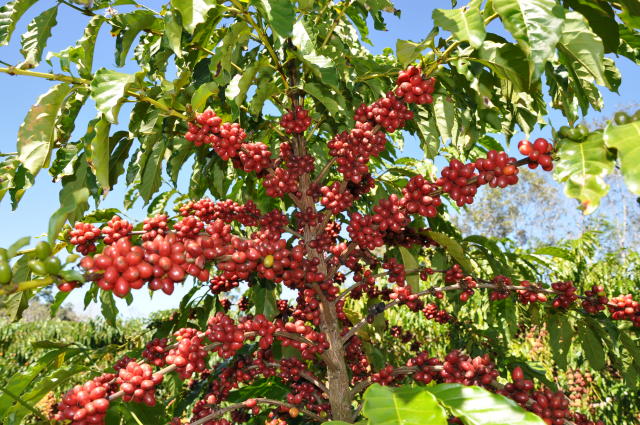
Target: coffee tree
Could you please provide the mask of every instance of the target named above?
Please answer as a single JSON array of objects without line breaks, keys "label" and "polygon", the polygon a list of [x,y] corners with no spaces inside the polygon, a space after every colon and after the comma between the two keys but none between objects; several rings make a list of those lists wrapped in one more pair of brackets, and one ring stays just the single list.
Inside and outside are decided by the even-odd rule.
[{"label": "coffee tree", "polygon": [[[58,285],[54,309],[78,286],[86,289],[85,302],[100,301],[106,321],[117,326],[114,296],[132,300],[140,290],[173,293],[177,284],[191,288],[171,317],[152,322],[156,337],[116,362],[110,371],[89,367],[61,369],[64,359],[79,355],[71,346],[50,343],[51,353],[33,368],[7,381],[0,399],[0,414],[7,423],[18,423],[29,415],[73,424],[130,423],[189,423],[193,425],[331,423],[601,424],[609,419],[573,409],[568,395],[543,373],[506,351],[520,319],[546,325],[556,367],[565,368],[568,356],[580,356],[594,370],[621,376],[629,387],[636,387],[640,363],[637,333],[640,309],[633,292],[608,294],[608,280],[586,287],[577,272],[573,281],[549,281],[542,259],[563,255],[563,248],[549,247],[534,254],[510,249],[478,234],[464,239],[447,218],[455,208],[471,208],[478,189],[497,190],[517,183],[520,167],[553,173],[588,214],[609,190],[603,178],[619,166],[630,191],[640,194],[638,135],[640,127],[634,116],[592,132],[575,124],[581,115],[602,107],[601,89],[617,91],[621,78],[610,52],[638,61],[640,18],[635,0],[615,2],[488,0],[433,11],[433,28],[418,42],[398,40],[396,50],[373,56],[366,48],[370,27],[384,30],[387,14],[401,15],[390,1],[178,0],[158,5],[124,1],[59,2],[33,18],[21,39],[22,62],[0,68],[1,73],[56,81],[29,111],[18,133],[18,149],[0,164],[0,196],[8,195],[14,209],[43,168],[60,184],[60,205],[50,218],[48,239],[30,247],[27,237],[0,252],[0,284],[5,301],[16,320],[39,288]],[[73,8],[88,18],[82,37],[67,49],[43,56],[60,8]],[[390,321],[398,309],[450,332],[450,345],[415,339]],[[7,45],[20,18],[37,5],[31,0],[13,0],[0,8],[0,43]],[[138,200],[147,205],[148,217],[137,224],[115,209],[98,209],[102,199],[117,186],[127,186],[123,209],[132,209]],[[94,67],[95,47],[108,30],[115,39],[114,65],[130,72]],[[551,141],[536,136],[550,108],[560,109],[568,122]],[[46,418],[32,406],[54,390],[58,402]],[[76,138],[78,115],[95,105],[96,116]],[[519,154],[507,147],[518,131],[532,136],[517,143]],[[226,293],[242,295],[233,306]]]}]

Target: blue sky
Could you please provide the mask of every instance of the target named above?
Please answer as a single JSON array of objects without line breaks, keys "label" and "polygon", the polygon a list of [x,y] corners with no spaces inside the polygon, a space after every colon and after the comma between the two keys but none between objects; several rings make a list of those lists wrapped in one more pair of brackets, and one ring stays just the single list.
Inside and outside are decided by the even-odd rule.
[{"label": "blue sky", "polygon": [[[0,204],[0,246],[7,246],[20,237],[28,235],[37,236],[46,232],[49,216],[59,207],[58,198],[59,185],[51,182],[50,176],[44,169],[37,178],[35,186],[26,193],[17,211],[12,212],[8,196]],[[27,77],[14,77],[0,73],[0,92],[4,94],[0,99],[0,134],[5,135],[0,141],[0,152],[15,152],[17,131],[27,111],[40,94],[44,93],[53,83],[45,80]],[[377,54],[387,47],[395,49],[396,39],[421,40],[432,28],[431,12],[435,8],[451,8],[450,0],[395,0],[395,6],[402,11],[401,19],[387,14],[388,32],[372,31],[370,37],[374,45],[370,49]],[[58,16],[58,24],[54,29],[47,51],[59,51],[72,44],[81,36],[88,17],[61,4]],[[635,104],[639,87],[639,79],[632,77],[638,67],[626,58],[621,58],[617,62],[624,78],[619,94],[604,92],[605,108],[603,113],[593,112],[593,117],[610,115],[620,107]],[[137,291],[132,305],[127,307],[121,302],[120,309],[124,317],[146,316],[150,311],[177,306],[184,291],[177,288],[173,295],[156,294],[151,301],[145,291]],[[22,59],[19,53],[20,34],[25,30],[28,22],[40,12],[56,4],[53,0],[41,1],[25,15],[17,27],[12,41],[9,46],[0,48],[0,60],[17,65]],[[104,66],[115,70],[113,55],[113,39],[108,32],[108,26],[104,26],[96,48],[94,69]],[[86,123],[96,115],[92,104],[88,104],[83,110],[77,123],[75,137],[80,136],[86,127]],[[121,207],[124,192],[121,186],[113,191],[100,207]],[[76,290],[66,301],[82,310],[83,290]],[[144,214],[144,208],[138,203],[129,214],[132,219],[140,219]],[[556,128],[566,121],[559,112],[553,112],[549,117]],[[536,137],[549,137],[551,131],[547,128],[535,133]],[[156,0],[144,1],[149,7],[159,9],[160,2]],[[36,69],[45,72],[50,71],[51,67],[44,62]],[[93,305],[86,313],[94,316],[99,310]],[[120,115],[124,119],[129,112],[125,104]],[[497,31],[500,24],[492,23],[491,30]],[[121,72],[133,72],[134,68],[124,67]],[[408,139],[406,145],[412,144]]]}]

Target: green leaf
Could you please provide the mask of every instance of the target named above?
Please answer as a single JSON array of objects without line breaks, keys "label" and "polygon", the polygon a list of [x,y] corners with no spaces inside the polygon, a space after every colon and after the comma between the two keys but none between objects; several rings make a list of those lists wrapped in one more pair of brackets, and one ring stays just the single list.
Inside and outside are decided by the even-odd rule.
[{"label": "green leaf", "polygon": [[383,386],[376,383],[369,387],[365,392],[363,397],[364,403],[362,411],[363,415],[369,419],[369,425],[421,425],[425,424],[438,425],[447,423],[447,415],[445,411],[438,403],[433,394],[423,387],[413,387],[405,386],[394,388]]},{"label": "green leaf", "polygon": [[559,181],[566,183],[565,192],[568,196],[578,199],[585,214],[589,214],[599,207],[601,198],[608,193],[609,185],[604,181],[604,177],[613,170],[614,164],[608,157],[604,139],[602,133],[597,132],[590,134],[586,140],[580,143],[567,140],[560,144],[557,153],[559,159],[555,165],[554,177]]},{"label": "green leaf", "polygon": [[604,141],[607,147],[617,150],[617,155],[620,162],[622,174],[629,190],[635,194],[640,195],[640,167],[637,165],[640,164],[640,122],[636,121],[628,124],[617,126],[609,126],[605,129],[604,136]]},{"label": "green leaf", "polygon": [[174,12],[168,12],[165,16],[165,27],[164,36],[168,44],[177,57],[182,57],[182,49],[181,45],[182,35],[182,26],[178,17]]},{"label": "green leaf", "polygon": [[460,384],[437,384],[439,385],[425,388],[430,392],[456,416],[460,418],[466,425],[544,425],[545,423],[539,416],[525,410],[514,401],[476,386],[464,386]]},{"label": "green leaf", "polygon": [[619,4],[622,8],[622,13],[619,14],[625,24],[632,28],[640,28],[640,2],[637,0],[620,0]]},{"label": "green leaf", "polygon": [[34,176],[39,172],[39,170],[47,165],[49,160],[54,141],[55,129],[55,121],[64,103],[67,96],[71,90],[70,86],[66,84],[58,84],[50,89],[49,91],[38,98],[35,105],[32,106],[27,115],[18,132],[18,158],[29,172]]},{"label": "green leaf", "polygon": [[538,79],[544,69],[545,62],[552,57],[561,34],[564,16],[564,8],[554,0],[493,0],[493,7],[500,16],[505,28],[511,33],[528,56],[531,74],[534,80]]},{"label": "green leaf", "polygon": [[91,141],[87,154],[87,159],[93,172],[96,176],[98,182],[106,194],[110,187],[109,170],[110,148],[109,133],[111,125],[103,116],[95,125],[95,135]]},{"label": "green leaf", "polygon": [[[399,248],[402,258],[403,263],[406,270],[417,270],[419,266],[416,257],[406,248],[401,246]],[[414,294],[419,291],[419,277],[418,273],[412,273],[406,277],[406,279]]]},{"label": "green leaf", "polygon": [[562,369],[566,368],[567,362],[567,358],[571,345],[572,340],[574,333],[573,328],[566,315],[555,313],[550,313],[547,318],[547,327],[550,336],[549,341],[550,347],[553,354],[553,358],[558,367]]},{"label": "green leaf", "polygon": [[583,352],[591,367],[596,370],[600,370],[604,368],[605,364],[605,356],[604,349],[600,340],[594,333],[587,323],[583,322],[578,328],[578,333],[582,342]]},{"label": "green leaf", "polygon": [[432,14],[434,24],[451,33],[460,41],[467,41],[473,47],[477,49],[481,46],[486,36],[484,21],[479,8],[481,1],[473,1],[466,8],[448,9],[435,9]]},{"label": "green leaf", "polygon": [[51,30],[57,23],[56,19],[58,10],[57,5],[40,14],[30,22],[25,33],[21,36],[21,52],[26,60],[20,66],[20,68],[33,68],[41,61],[42,53],[51,34]]},{"label": "green leaf", "polygon": [[277,379],[271,378],[266,379],[260,379],[249,385],[243,386],[242,388],[230,392],[227,400],[231,402],[242,402],[250,398],[264,397],[279,400],[286,398],[286,394],[290,391],[289,388],[280,383]]},{"label": "green leaf", "polygon": [[275,82],[270,79],[263,79],[258,82],[256,91],[255,91],[254,95],[249,103],[249,112],[253,115],[257,116],[261,114],[265,101],[278,92],[279,90]]},{"label": "green leaf", "polygon": [[257,286],[253,288],[252,295],[252,301],[255,307],[255,314],[263,314],[268,320],[272,320],[277,316],[279,312],[277,308],[277,300],[275,288],[269,288],[262,286]]},{"label": "green leaf", "polygon": [[79,39],[77,45],[79,52],[77,59],[79,74],[85,78],[90,78],[92,74],[93,61],[96,43],[99,32],[102,25],[105,20],[104,16],[97,15],[92,17],[84,31],[82,38]]},{"label": "green leaf", "polygon": [[405,66],[419,58],[422,51],[428,47],[429,43],[425,41],[418,43],[408,40],[402,40],[398,39],[396,43],[396,54],[399,61],[403,66]]},{"label": "green leaf", "polygon": [[446,234],[428,230],[430,231],[426,231],[427,236],[447,250],[447,251],[465,271],[470,272],[474,269],[470,261],[466,256],[462,247],[457,241],[451,238]]},{"label": "green leaf", "polygon": [[330,89],[315,83],[304,83],[304,91],[306,92],[318,100],[334,116],[343,114],[345,109],[344,106],[344,98]]},{"label": "green leaf", "polygon": [[0,7],[0,47],[8,44],[17,23],[24,13],[38,1],[36,0],[14,0]]},{"label": "green leaf", "polygon": [[107,323],[112,326],[116,327],[116,322],[118,311],[117,306],[116,308],[114,297],[111,291],[100,290],[100,295],[99,297],[101,305],[101,311],[104,318]]},{"label": "green leaf", "polygon": [[162,170],[162,163],[166,147],[166,140],[158,138],[162,135],[155,134],[146,138],[143,145],[147,148],[143,154],[147,157],[141,169],[141,175],[139,187],[139,191],[140,195],[145,202],[149,201],[154,193],[158,190],[161,184]]},{"label": "green leaf", "polygon": [[246,68],[242,74],[236,74],[227,87],[225,91],[225,97],[230,100],[234,100],[237,106],[239,106],[243,104],[245,100],[247,92],[253,81],[257,72],[261,65],[258,61],[252,65]]},{"label": "green leaf", "polygon": [[595,2],[591,0],[566,0],[567,4],[580,13],[588,20],[591,30],[597,34],[602,39],[606,53],[616,52],[620,42],[620,36],[617,23],[615,18],[615,14],[611,6],[605,2]]},{"label": "green leaf", "polygon": [[74,215],[78,208],[86,204],[90,194],[89,190],[86,188],[78,188],[78,189],[65,195],[64,202],[61,202],[61,207],[53,213],[49,220],[48,235],[48,240],[51,244],[55,243],[60,231],[70,216]]},{"label": "green leaf", "polygon": [[127,56],[133,42],[141,31],[147,29],[153,29],[155,23],[159,22],[154,13],[147,10],[137,10],[132,12],[115,15],[112,19],[112,24],[117,31],[115,58],[116,65],[120,67],[124,66],[126,61]]},{"label": "green leaf", "polygon": [[295,15],[294,2],[287,0],[251,0],[251,3],[263,12],[263,15],[275,34],[279,35],[280,37],[285,38],[292,34],[293,26],[295,19]]},{"label": "green leaf", "polygon": [[479,57],[471,59],[488,67],[501,79],[512,82],[518,91],[527,91],[532,84],[530,76],[528,60],[523,51],[516,45],[508,43],[498,43],[491,41],[485,41],[478,53]]},{"label": "green leaf", "polygon": [[172,7],[178,10],[182,18],[182,26],[192,35],[197,25],[206,21],[208,14],[210,10],[218,7],[218,1],[214,0],[171,0]]},{"label": "green leaf", "polygon": [[135,80],[135,76],[131,74],[125,74],[103,68],[100,68],[95,74],[91,84],[91,96],[96,103],[96,108],[103,113],[109,122],[116,124],[120,107],[129,87]]},{"label": "green leaf", "polygon": [[602,86],[609,86],[604,76],[605,70],[603,62],[604,54],[604,47],[601,39],[589,29],[587,22],[582,15],[576,12],[571,12],[566,15],[565,22],[561,38],[558,47],[572,60],[580,64],[592,76],[596,83]]}]

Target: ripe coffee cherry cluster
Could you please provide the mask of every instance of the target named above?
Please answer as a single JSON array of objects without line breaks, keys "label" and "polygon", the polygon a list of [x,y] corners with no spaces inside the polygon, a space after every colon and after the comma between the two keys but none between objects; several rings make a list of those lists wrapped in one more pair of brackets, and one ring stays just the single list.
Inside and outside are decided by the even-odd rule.
[{"label": "ripe coffee cherry cluster", "polygon": [[410,222],[410,218],[405,212],[400,200],[396,194],[392,194],[388,198],[380,200],[373,208],[372,222],[378,227],[379,231],[384,232],[388,230],[395,233],[400,232]]},{"label": "ripe coffee cherry cluster", "polygon": [[220,126],[222,123],[222,119],[216,115],[214,111],[208,109],[196,115],[196,121],[188,123],[188,130],[184,138],[198,146],[205,144],[213,145],[214,139],[214,135],[220,131]]},{"label": "ripe coffee cherry cluster", "polygon": [[226,161],[237,156],[246,137],[246,133],[240,126],[238,123],[223,123],[220,127],[219,133],[211,135],[212,145],[217,154],[224,160]]},{"label": "ripe coffee cherry cluster", "polygon": [[422,352],[415,357],[410,359],[406,363],[407,367],[413,367],[418,370],[411,377],[416,381],[425,384],[429,383],[437,377],[438,373],[433,366],[439,366],[443,364],[439,359],[432,357],[431,358],[427,352]]},{"label": "ripe coffee cherry cluster", "polygon": [[209,319],[206,334],[207,338],[214,343],[221,343],[215,350],[219,356],[226,359],[232,357],[242,346],[245,339],[244,331],[236,325],[230,317],[219,311],[217,314]]},{"label": "ripe coffee cherry cluster", "polygon": [[168,218],[166,214],[158,214],[158,215],[151,217],[146,218],[143,223],[143,231],[145,232],[141,237],[143,241],[150,241],[154,239],[160,235],[165,235],[168,231]]},{"label": "ripe coffee cherry cluster", "polygon": [[157,367],[161,367],[166,364],[167,344],[167,338],[155,338],[146,344],[145,349],[142,353],[142,357],[143,357],[150,363]]},{"label": "ripe coffee cherry cluster", "polygon": [[71,244],[76,245],[76,249],[80,254],[86,255],[96,250],[95,242],[101,235],[101,230],[92,224],[90,223],[77,222],[69,234]]},{"label": "ripe coffee cherry cluster", "polygon": [[543,293],[538,290],[537,286],[528,281],[523,281],[518,285],[526,288],[530,287],[533,289],[519,289],[516,291],[518,295],[518,301],[523,304],[532,304],[536,302],[547,302],[547,296]]},{"label": "ripe coffee cherry cluster", "polygon": [[397,97],[390,91],[384,98],[378,100],[369,106],[363,104],[355,111],[354,119],[362,123],[369,122],[374,125],[381,125],[387,132],[391,133],[404,126],[406,121],[413,119],[413,113],[407,107],[405,102]]},{"label": "ripe coffee cherry cluster", "polygon": [[413,214],[417,213],[425,217],[435,217],[437,214],[437,209],[441,204],[441,198],[433,193],[437,190],[437,186],[429,182],[420,174],[411,178],[406,186],[402,189],[403,197],[400,204],[405,208],[408,213]]},{"label": "ripe coffee cherry cluster", "polygon": [[441,177],[437,179],[436,184],[441,187],[444,192],[448,193],[458,206],[461,206],[473,203],[474,197],[477,192],[478,184],[470,181],[470,180],[479,176],[475,173],[475,163],[464,164],[456,159],[452,159],[448,166],[444,167],[441,172]]},{"label": "ripe coffee cherry cluster", "polygon": [[505,299],[510,295],[510,291],[508,287],[512,285],[511,279],[505,276],[501,275],[497,275],[492,279],[492,283],[497,284],[498,288],[492,291],[490,295],[490,300],[495,301]]},{"label": "ripe coffee cherry cluster", "polygon": [[445,274],[444,279],[446,283],[454,283],[458,282],[464,278],[465,276],[463,271],[460,265],[456,264],[454,264],[451,268],[445,271]]},{"label": "ripe coffee cherry cluster", "polygon": [[63,397],[57,407],[57,412],[52,418],[57,421],[71,421],[71,425],[100,425],[104,424],[106,413],[109,406],[109,401],[108,397],[112,389],[109,382],[113,381],[115,375],[111,374],[105,374],[81,385],[77,385],[67,392]]},{"label": "ripe coffee cherry cluster", "polygon": [[358,184],[362,181],[363,177],[369,173],[368,164],[371,157],[377,157],[384,149],[386,145],[386,137],[384,133],[380,131],[375,131],[374,125],[368,122],[361,123],[357,122],[356,127],[349,132],[343,132],[337,135],[328,142],[329,154],[336,158],[336,162],[338,166],[338,171],[344,176],[345,180]]},{"label": "ripe coffee cherry cluster", "polygon": [[181,241],[175,233],[169,233],[165,236],[159,236],[152,241],[142,243],[145,250],[145,260],[153,265],[153,278],[149,283],[149,289],[154,290],[161,289],[165,292],[173,289],[173,284],[184,280],[187,274],[195,277],[199,280],[205,282],[209,279],[209,273],[205,266],[205,261],[215,258],[218,253],[214,248],[217,240],[204,236],[200,236],[193,240]]},{"label": "ripe coffee cherry cluster", "polygon": [[114,243],[120,239],[128,236],[133,229],[133,225],[127,221],[116,215],[109,220],[104,228],[102,228],[102,232],[104,239],[105,244],[110,245]]},{"label": "ripe coffee cherry cluster", "polygon": [[[210,405],[206,400],[199,400],[194,406],[191,418],[189,423],[195,422],[208,416],[212,414],[216,411],[215,406]],[[202,424],[205,425],[232,425],[227,419],[221,418],[208,420]],[[180,423],[179,419],[177,423]]]},{"label": "ripe coffee cherry cluster", "polygon": [[333,214],[338,214],[342,211],[346,210],[351,207],[354,199],[352,194],[347,191],[341,191],[340,183],[336,182],[329,186],[323,186],[321,189],[322,198],[321,199],[321,204],[333,212]]},{"label": "ripe coffee cherry cluster", "polygon": [[234,288],[238,287],[239,283],[238,280],[231,280],[226,278],[222,276],[214,276],[210,281],[210,289],[213,294],[218,294],[223,292],[227,292]]},{"label": "ripe coffee cherry cluster", "polygon": [[397,87],[395,91],[396,96],[401,97],[406,103],[431,104],[433,101],[432,95],[435,89],[435,85],[436,81],[433,77],[426,79],[423,78],[421,70],[414,66],[410,66],[405,70],[400,72],[397,81]]},{"label": "ripe coffee cherry cluster", "polygon": [[455,350],[446,355],[440,377],[445,383],[461,383],[465,385],[473,385],[488,386],[499,374],[490,358],[487,354],[473,358],[473,359],[457,350]]},{"label": "ripe coffee cherry cluster", "polygon": [[388,278],[389,282],[395,283],[400,286],[404,286],[406,283],[406,274],[404,265],[398,262],[397,258],[391,257],[381,266],[389,272]]},{"label": "ripe coffee cherry cluster", "polygon": [[435,321],[442,324],[447,323],[454,321],[454,317],[444,310],[441,310],[435,303],[430,303],[425,305],[422,311],[426,319]]},{"label": "ripe coffee cherry cluster", "polygon": [[603,311],[608,303],[608,299],[604,290],[604,286],[600,285],[593,285],[591,290],[585,292],[586,298],[582,302],[582,306],[588,313],[592,314],[596,314],[601,311]]},{"label": "ripe coffee cherry cluster", "polygon": [[485,158],[476,159],[475,166],[479,173],[477,181],[479,185],[489,184],[490,187],[495,188],[497,187],[504,188],[510,185],[515,185],[518,181],[518,176],[519,170],[515,164],[516,162],[515,158],[509,157],[506,152],[498,152],[494,150],[490,150]]},{"label": "ripe coffee cherry cluster", "polygon": [[293,340],[283,337],[278,337],[283,346],[290,346],[300,351],[303,359],[310,360],[314,359],[316,354],[322,354],[329,346],[326,336],[322,333],[314,331],[310,326],[305,325],[302,320],[297,320],[294,322],[286,322],[283,326],[277,326],[287,332],[296,333],[310,341],[312,344]]},{"label": "ripe coffee cherry cluster", "polygon": [[347,228],[351,240],[359,246],[363,250],[371,250],[384,245],[383,235],[374,225],[372,216],[361,214],[357,212],[350,215],[350,219]]},{"label": "ripe coffee cherry cluster", "polygon": [[392,365],[387,365],[377,372],[371,375],[371,381],[377,383],[381,385],[386,386],[392,385],[396,381],[402,379],[402,375],[394,374],[394,369]]},{"label": "ripe coffee cherry cluster", "polygon": [[640,327],[640,303],[634,300],[631,294],[628,294],[612,298],[608,306],[612,319],[617,320],[628,320],[632,322],[635,327]]},{"label": "ripe coffee cherry cluster", "polygon": [[271,152],[267,146],[264,143],[258,142],[256,143],[244,143],[236,158],[233,158],[233,164],[235,168],[241,169],[247,173],[254,172],[259,175],[268,168],[272,166]]},{"label": "ripe coffee cherry cluster", "polygon": [[131,289],[139,289],[143,286],[145,281],[153,275],[154,269],[152,265],[145,261],[145,253],[143,248],[139,246],[133,246],[127,236],[118,240],[116,243],[105,248],[102,254],[99,254],[94,257],[84,257],[81,261],[81,266],[86,270],[99,276],[97,283],[101,289],[111,291],[116,295],[120,297],[126,296]]},{"label": "ripe coffee cherry cluster", "polygon": [[311,123],[311,118],[308,111],[301,106],[297,106],[297,107],[289,111],[282,116],[280,120],[280,124],[287,134],[297,134],[304,133]]},{"label": "ripe coffee cherry cluster", "polygon": [[568,282],[556,282],[552,284],[552,287],[556,292],[560,292],[552,302],[552,307],[557,308],[568,309],[577,299],[576,288],[574,287],[572,282],[566,281]]},{"label": "ripe coffee cherry cluster", "polygon": [[280,198],[289,193],[294,193],[298,192],[298,175],[293,171],[282,167],[278,167],[263,180],[263,185],[266,195],[275,198]]},{"label": "ripe coffee cherry cluster", "polygon": [[546,171],[551,171],[553,168],[553,164],[551,154],[553,150],[553,145],[543,138],[538,138],[532,143],[526,139],[519,142],[518,146],[520,153],[529,157],[530,161],[529,168],[534,169],[539,165]]},{"label": "ripe coffee cherry cluster", "polygon": [[163,375],[159,374],[154,374],[151,366],[145,363],[141,364],[135,361],[130,361],[126,366],[118,371],[116,382],[124,393],[123,400],[127,402],[131,401],[139,403],[143,403],[149,406],[153,406],[156,404],[155,393],[155,387],[163,381]]},{"label": "ripe coffee cherry cluster", "polygon": [[205,360],[208,354],[203,345],[203,336],[197,329],[189,328],[183,328],[173,333],[178,341],[176,347],[169,350],[166,360],[166,364],[174,364],[177,368],[177,372],[183,380],[191,377],[193,373],[199,373],[204,371],[206,366]]}]

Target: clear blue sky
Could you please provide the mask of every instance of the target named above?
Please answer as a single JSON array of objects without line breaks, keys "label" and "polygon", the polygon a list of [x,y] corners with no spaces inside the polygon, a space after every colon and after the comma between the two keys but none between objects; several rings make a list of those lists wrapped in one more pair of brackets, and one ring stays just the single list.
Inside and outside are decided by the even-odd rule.
[{"label": "clear blue sky", "polygon": [[[17,211],[12,211],[8,195],[0,204],[0,246],[7,246],[24,235],[38,236],[46,232],[49,216],[59,207],[58,198],[59,185],[52,183],[49,174],[44,169],[36,180],[36,185],[26,193]],[[27,77],[14,77],[0,73],[0,91],[4,94],[0,100],[0,132],[5,135],[0,141],[0,152],[15,152],[17,131],[28,109],[40,94],[44,93],[53,83],[45,80]],[[395,49],[396,39],[421,40],[431,29],[431,13],[434,8],[451,8],[450,0],[395,0],[396,7],[402,11],[401,19],[387,14],[388,32],[372,31],[370,37],[374,45],[370,49],[377,54],[387,47]],[[59,51],[72,44],[81,36],[88,17],[61,4],[58,16],[58,24],[54,29],[47,51]],[[604,115],[610,115],[619,107],[636,103],[640,86],[639,79],[632,76],[638,66],[624,58],[619,58],[618,64],[623,76],[620,95],[604,92],[605,106]],[[119,306],[124,317],[146,316],[151,311],[176,307],[184,291],[177,288],[172,296],[157,293],[151,302],[145,290],[137,291],[132,305],[127,307],[122,300]],[[26,14],[18,25],[10,46],[0,48],[0,61],[16,64],[22,60],[19,51],[20,35],[26,28],[29,21],[41,11],[54,5],[54,0],[41,1]],[[113,55],[114,38],[109,35],[108,26],[103,26],[96,49],[94,69],[104,66],[115,70]],[[76,125],[75,137],[82,135],[88,121],[96,115],[92,104],[86,104]],[[102,204],[101,208],[122,206],[124,190],[120,187],[113,191]],[[76,290],[66,301],[81,310],[84,290]],[[139,203],[128,213],[131,218],[139,220],[144,214],[144,208]],[[553,112],[549,118],[556,128],[564,123],[564,119],[559,112]],[[144,1],[149,7],[159,9],[160,2],[156,0]],[[551,132],[548,128],[534,133],[538,136],[549,137]],[[37,69],[47,73],[52,68],[44,62]],[[92,305],[86,313],[93,316],[100,310]],[[120,115],[123,119],[127,116],[128,110],[125,104]],[[135,68],[126,66],[121,72],[133,72]],[[496,31],[500,25],[492,23],[491,30]],[[602,114],[594,112],[592,116],[597,117]],[[129,9],[119,7],[123,12]],[[410,145],[411,141],[407,140],[405,145]]]}]

